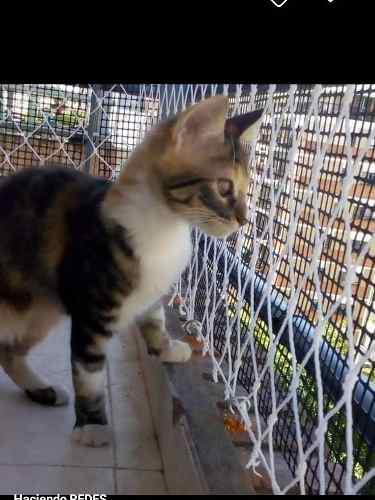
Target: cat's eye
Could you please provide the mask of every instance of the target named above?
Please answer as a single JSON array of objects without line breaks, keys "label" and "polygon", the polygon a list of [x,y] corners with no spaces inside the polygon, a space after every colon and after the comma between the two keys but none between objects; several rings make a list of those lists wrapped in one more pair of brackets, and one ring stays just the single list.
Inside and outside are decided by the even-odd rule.
[{"label": "cat's eye", "polygon": [[227,179],[219,179],[217,185],[218,183],[218,190],[221,196],[225,197],[233,194],[233,183],[231,180]]}]

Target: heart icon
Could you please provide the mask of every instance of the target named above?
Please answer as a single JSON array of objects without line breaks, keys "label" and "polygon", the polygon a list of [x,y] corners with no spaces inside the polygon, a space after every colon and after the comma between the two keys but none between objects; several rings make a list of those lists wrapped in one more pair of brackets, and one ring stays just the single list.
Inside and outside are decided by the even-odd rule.
[{"label": "heart icon", "polygon": [[279,8],[283,6],[287,1],[288,0],[271,0],[271,1],[275,6]]}]

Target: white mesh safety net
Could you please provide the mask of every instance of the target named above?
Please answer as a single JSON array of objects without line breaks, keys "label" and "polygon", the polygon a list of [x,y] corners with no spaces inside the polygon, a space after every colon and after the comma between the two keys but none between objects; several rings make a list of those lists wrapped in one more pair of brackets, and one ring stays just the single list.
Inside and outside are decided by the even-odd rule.
[{"label": "white mesh safety net", "polygon": [[154,123],[209,95],[224,93],[230,97],[230,115],[265,108],[261,126],[254,143],[245,145],[249,153],[249,223],[235,236],[224,241],[212,239],[194,229],[192,234],[194,250],[190,265],[175,286],[171,303],[178,297],[180,315],[203,343],[203,354],[211,357],[214,382],[222,384],[224,398],[233,414],[241,423],[247,434],[246,465],[249,470],[262,471],[268,478],[273,492],[280,495],[289,492],[324,494],[375,492],[375,313],[374,298],[375,276],[375,84],[357,85],[154,85],[75,86],[43,85],[1,85],[0,90],[0,175],[6,175],[18,168],[55,162],[112,178],[118,175],[132,149]]}]

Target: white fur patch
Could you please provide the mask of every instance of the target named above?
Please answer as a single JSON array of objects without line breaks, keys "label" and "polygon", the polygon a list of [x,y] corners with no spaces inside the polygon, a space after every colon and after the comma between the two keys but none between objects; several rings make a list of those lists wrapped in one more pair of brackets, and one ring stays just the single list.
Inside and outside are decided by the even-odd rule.
[{"label": "white fur patch", "polygon": [[154,196],[146,191],[129,194],[127,203],[123,204],[116,214],[111,214],[119,223],[123,223],[131,235],[134,243],[134,250],[140,261],[140,283],[133,293],[124,300],[120,312],[116,321],[113,325],[114,330],[120,331],[124,329],[137,317],[145,312],[167,292],[188,263],[191,253],[191,243],[190,228],[187,222],[182,221],[156,200]]},{"label": "white fur patch", "polygon": [[57,397],[56,399],[55,406],[64,406],[68,404],[69,402],[69,393],[61,386],[56,386],[54,385],[52,386],[55,392]]}]

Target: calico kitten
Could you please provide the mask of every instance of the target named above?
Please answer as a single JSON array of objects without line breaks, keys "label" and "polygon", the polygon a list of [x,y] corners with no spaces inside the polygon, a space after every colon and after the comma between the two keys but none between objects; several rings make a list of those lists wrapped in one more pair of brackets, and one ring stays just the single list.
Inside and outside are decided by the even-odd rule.
[{"label": "calico kitten", "polygon": [[191,350],[188,344],[170,339],[164,325],[164,314],[160,300],[187,264],[191,253],[190,227],[196,225],[210,235],[225,237],[246,223],[246,201],[248,181],[246,160],[239,141],[248,137],[261,117],[261,110],[226,120],[228,101],[226,97],[218,96],[201,102],[157,126],[134,151],[117,182],[113,183],[67,168],[26,169],[4,180],[0,186],[0,363],[7,374],[35,402],[46,405],[67,404],[68,396],[63,389],[51,386],[32,371],[26,361],[27,352],[45,337],[63,314],[71,316],[71,358],[75,397],[76,422],[73,433],[74,439],[84,445],[99,446],[108,442],[110,436],[105,409],[104,391],[106,346],[112,335],[125,329],[131,322],[136,321],[145,339],[150,354],[158,355],[163,362],[184,362],[190,359]]}]

